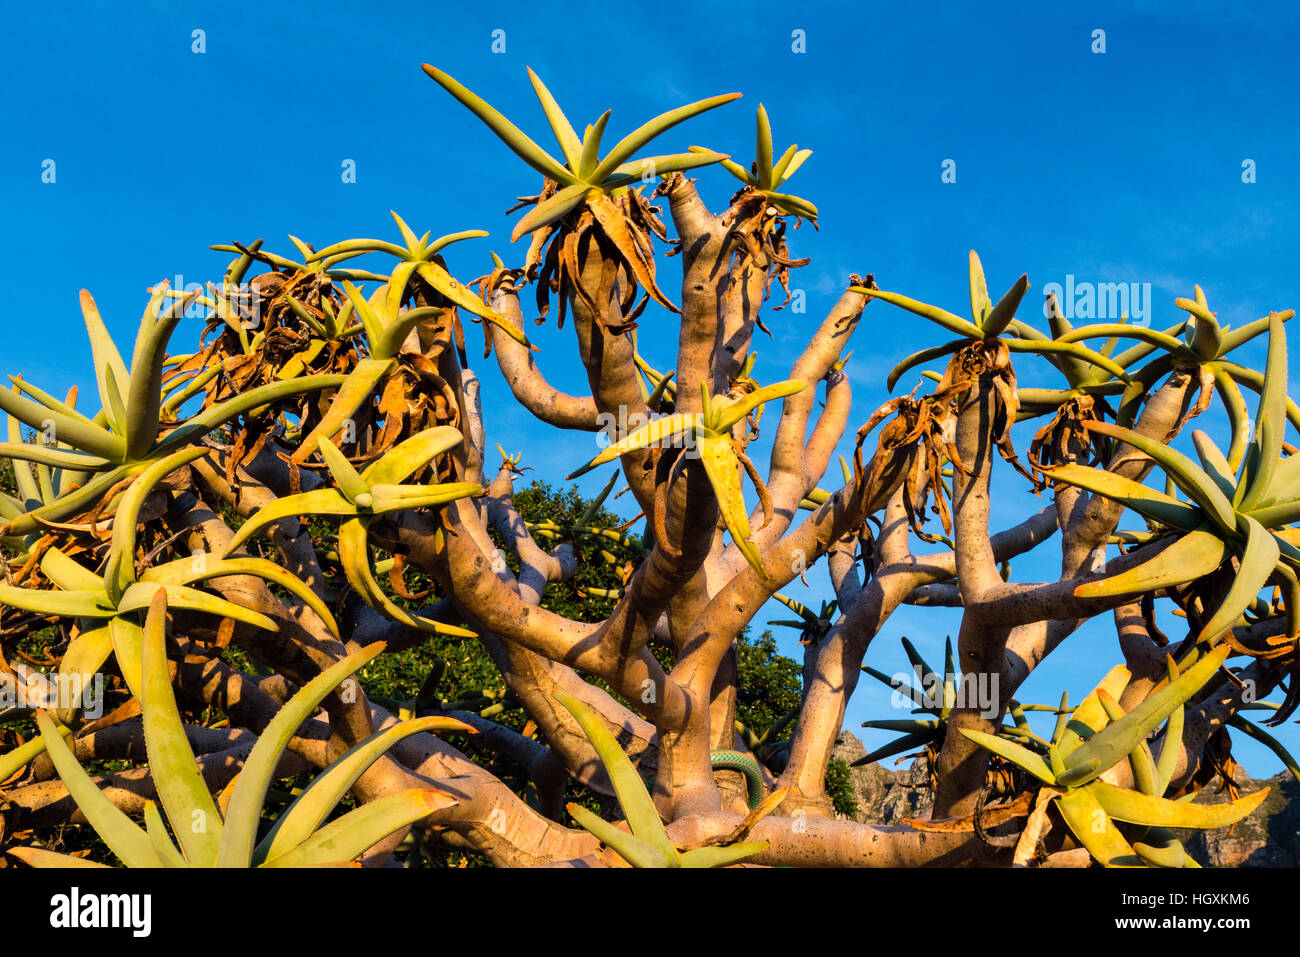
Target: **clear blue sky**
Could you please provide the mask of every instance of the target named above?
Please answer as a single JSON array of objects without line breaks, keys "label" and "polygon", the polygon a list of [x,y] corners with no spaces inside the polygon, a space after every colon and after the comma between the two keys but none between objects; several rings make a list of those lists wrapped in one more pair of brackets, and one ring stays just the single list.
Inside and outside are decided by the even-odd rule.
[{"label": "clear blue sky", "polygon": [[[66,3],[11,8],[0,43],[6,81],[0,87],[0,219],[9,290],[0,322],[10,344],[4,365],[53,391],[93,381],[76,292],[89,287],[120,341],[129,342],[152,282],[217,280],[228,258],[207,245],[265,237],[269,249],[289,253],[288,232],[319,245],[354,236],[396,237],[387,210],[396,208],[418,232],[487,228],[492,237],[455,246],[447,259],[463,279],[485,272],[491,248],[516,265],[525,251],[508,243],[514,197],[536,191],[540,179],[418,69],[428,61],[457,76],[549,147],[550,137],[523,68],[537,69],[579,129],[612,106],[609,140],[658,112],[707,95],[740,90],[745,98],[669,132],[656,153],[701,144],[751,160],[754,108],[766,104],[779,150],[792,141],[816,151],[789,186],[821,207],[821,230],[794,233],[793,252],[814,259],[793,280],[809,297],[807,315],[768,314],[776,342],[758,341],[760,379],[783,379],[804,334],[831,304],[850,272],[873,272],[882,286],[964,313],[967,250],[981,252],[995,298],[1023,271],[1035,284],[1020,315],[1033,321],[1042,286],[1051,282],[1150,282],[1157,327],[1181,318],[1172,301],[1199,281],[1223,321],[1235,324],[1300,304],[1300,152],[1293,62],[1300,9],[1288,4],[906,4],[713,4],[683,19],[674,8],[571,3],[567,21],[542,4],[402,4],[372,0],[366,4]],[[879,302],[869,308],[854,341],[855,422],[885,400],[884,373],[904,355],[947,337],[921,320]],[[592,455],[590,437],[549,432],[516,412],[493,364],[479,362],[489,403],[489,437],[555,479]],[[1021,697],[1053,702],[1065,686],[1077,700],[1119,657],[1108,621],[1081,633],[1040,667]],[[906,633],[937,663],[953,615],[902,609],[870,649],[867,662],[891,674],[905,664],[897,638]],[[536,329],[543,370],[561,386],[579,387],[571,330]],[[1002,469],[994,522],[1009,525],[1035,506],[1019,479]],[[663,367],[672,364],[668,316],[650,311],[641,323],[642,348]],[[887,692],[864,678],[845,724],[894,715]],[[706,199],[723,206],[735,182],[717,169],[700,176]],[[1254,773],[1273,772],[1279,763],[1248,741],[1236,753]],[[814,602],[829,592],[820,568],[797,596]],[[1051,576],[1047,562],[1018,561],[1017,578]],[[196,320],[177,333],[176,351],[198,336]],[[1198,424],[1223,437],[1223,418],[1215,411]],[[940,182],[943,161],[956,161],[956,183]],[[340,181],[345,159],[356,161],[357,183]],[[492,53],[493,30],[505,30],[505,53]],[[1253,159],[1257,182],[1242,183],[1243,161]],[[42,183],[43,161],[55,161],[55,183]],[[791,50],[794,30],[804,31],[806,53]],[[193,53],[193,31],[202,29],[206,53]],[[1093,53],[1095,30],[1105,30],[1105,53]],[[1024,367],[1022,381],[1044,383],[1042,372]],[[1280,735],[1294,747],[1300,740],[1291,724]],[[662,276],[676,276],[676,261],[661,261]]]}]

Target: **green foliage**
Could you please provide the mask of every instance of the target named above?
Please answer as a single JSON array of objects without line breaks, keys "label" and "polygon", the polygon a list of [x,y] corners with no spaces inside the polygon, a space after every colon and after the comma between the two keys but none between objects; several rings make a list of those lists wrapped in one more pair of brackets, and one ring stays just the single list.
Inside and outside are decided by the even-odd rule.
[{"label": "green foliage", "polygon": [[832,756],[828,765],[825,782],[826,791],[832,802],[836,812],[850,818],[854,818],[860,810],[852,784],[850,766],[844,759]]},{"label": "green foliage", "polygon": [[738,641],[738,657],[739,687],[736,706],[736,718],[760,737],[783,716],[799,706],[802,693],[800,664],[793,659],[779,654],[774,636],[766,630],[756,639],[751,640],[746,632]]},{"label": "green foliage", "polygon": [[[595,622],[605,619],[612,611],[617,599],[589,593],[592,589],[620,594],[623,583],[618,571],[631,563],[638,563],[642,555],[640,539],[633,535],[625,544],[606,537],[580,536],[576,542],[577,570],[569,582],[548,584],[542,598],[542,607],[573,620]],[[530,524],[549,522],[564,528],[574,527],[582,519],[591,502],[580,494],[576,486],[559,489],[544,481],[535,480],[514,494],[514,506],[524,521]],[[601,505],[587,520],[589,526],[610,529],[619,528],[625,521]],[[513,572],[518,570],[517,561],[511,555],[507,561]]]},{"label": "green foliage", "polygon": [[13,496],[17,494],[17,487],[15,477],[13,460],[6,458],[0,458],[0,492]]}]

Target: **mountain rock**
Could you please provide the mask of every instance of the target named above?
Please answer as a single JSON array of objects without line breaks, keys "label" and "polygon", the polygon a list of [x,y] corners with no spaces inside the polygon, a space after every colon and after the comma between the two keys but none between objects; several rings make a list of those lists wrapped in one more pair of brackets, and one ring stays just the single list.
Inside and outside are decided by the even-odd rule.
[{"label": "mountain rock", "polygon": [[832,755],[846,761],[850,766],[850,776],[859,810],[854,819],[861,823],[884,825],[900,824],[906,818],[924,817],[932,807],[933,796],[929,786],[928,762],[924,755],[915,759],[909,767],[891,770],[878,763],[855,767],[851,764],[868,753],[862,742],[852,732],[844,731],[839,737]]},{"label": "mountain rock", "polygon": [[[1189,831],[1181,834],[1185,848],[1203,867],[1300,867],[1300,785],[1288,771],[1264,780],[1253,780],[1244,776],[1237,782],[1242,794],[1250,794],[1267,785],[1271,791],[1261,806],[1247,818],[1232,827],[1208,831]],[[1215,794],[1212,786],[1204,789],[1197,799],[1198,803],[1223,803],[1229,799],[1227,789]]]}]

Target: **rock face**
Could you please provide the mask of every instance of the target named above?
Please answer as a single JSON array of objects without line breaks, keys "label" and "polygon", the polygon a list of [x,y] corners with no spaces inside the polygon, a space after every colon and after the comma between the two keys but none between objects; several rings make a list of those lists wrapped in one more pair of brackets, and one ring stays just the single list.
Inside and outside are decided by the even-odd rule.
[{"label": "rock face", "polygon": [[[890,770],[878,763],[857,767],[850,767],[850,775],[859,809],[855,819],[860,823],[884,825],[900,824],[906,818],[924,817],[932,807],[933,796],[929,788],[928,762],[923,756],[914,760],[909,768]],[[850,764],[867,753],[863,743],[852,733],[844,730],[837,740],[837,744],[832,754]]]},{"label": "rock face", "polygon": [[[1300,784],[1286,771],[1265,780],[1241,779],[1240,791],[1246,795],[1267,786],[1271,791],[1259,809],[1234,827],[1208,831],[1186,831],[1179,833],[1186,849],[1203,867],[1300,867]],[[860,812],[854,818],[862,824],[898,825],[906,818],[924,817],[932,806],[932,794],[929,789],[927,760],[920,756],[909,767],[892,770],[877,763],[849,769]],[[843,731],[832,754],[850,764],[866,754],[865,746],[852,732]],[[1199,795],[1198,802],[1221,803],[1229,799],[1226,791],[1216,795],[1212,786]]]},{"label": "rock face", "polygon": [[[1219,867],[1300,867],[1300,786],[1290,774],[1285,771],[1273,777],[1258,781],[1245,778],[1238,782],[1243,795],[1252,793],[1267,785],[1271,791],[1261,806],[1246,819],[1233,827],[1210,831],[1182,832],[1184,847],[1202,866]],[[1213,794],[1210,786],[1197,798],[1200,803],[1222,803],[1228,799],[1228,793]]]}]

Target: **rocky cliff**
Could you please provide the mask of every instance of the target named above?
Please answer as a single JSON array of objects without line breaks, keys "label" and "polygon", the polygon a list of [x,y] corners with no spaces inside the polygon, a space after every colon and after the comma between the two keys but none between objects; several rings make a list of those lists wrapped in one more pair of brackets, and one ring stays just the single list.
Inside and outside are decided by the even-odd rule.
[{"label": "rocky cliff", "polygon": [[[1232,828],[1184,833],[1183,842],[1188,851],[1203,866],[1226,867],[1300,867],[1300,785],[1287,771],[1263,780],[1244,779],[1237,781],[1242,793],[1252,793],[1267,785],[1271,792],[1258,810]],[[1213,794],[1210,786],[1197,797],[1198,802],[1220,803],[1228,799],[1228,793]]]},{"label": "rocky cliff", "polygon": [[913,761],[910,765],[882,766],[879,762],[852,768],[852,762],[866,755],[867,751],[861,741],[853,733],[845,731],[839,737],[833,755],[850,763],[850,775],[859,809],[855,819],[862,823],[891,825],[901,823],[904,818],[925,817],[932,806],[932,794],[929,788],[928,763],[923,756]]}]

